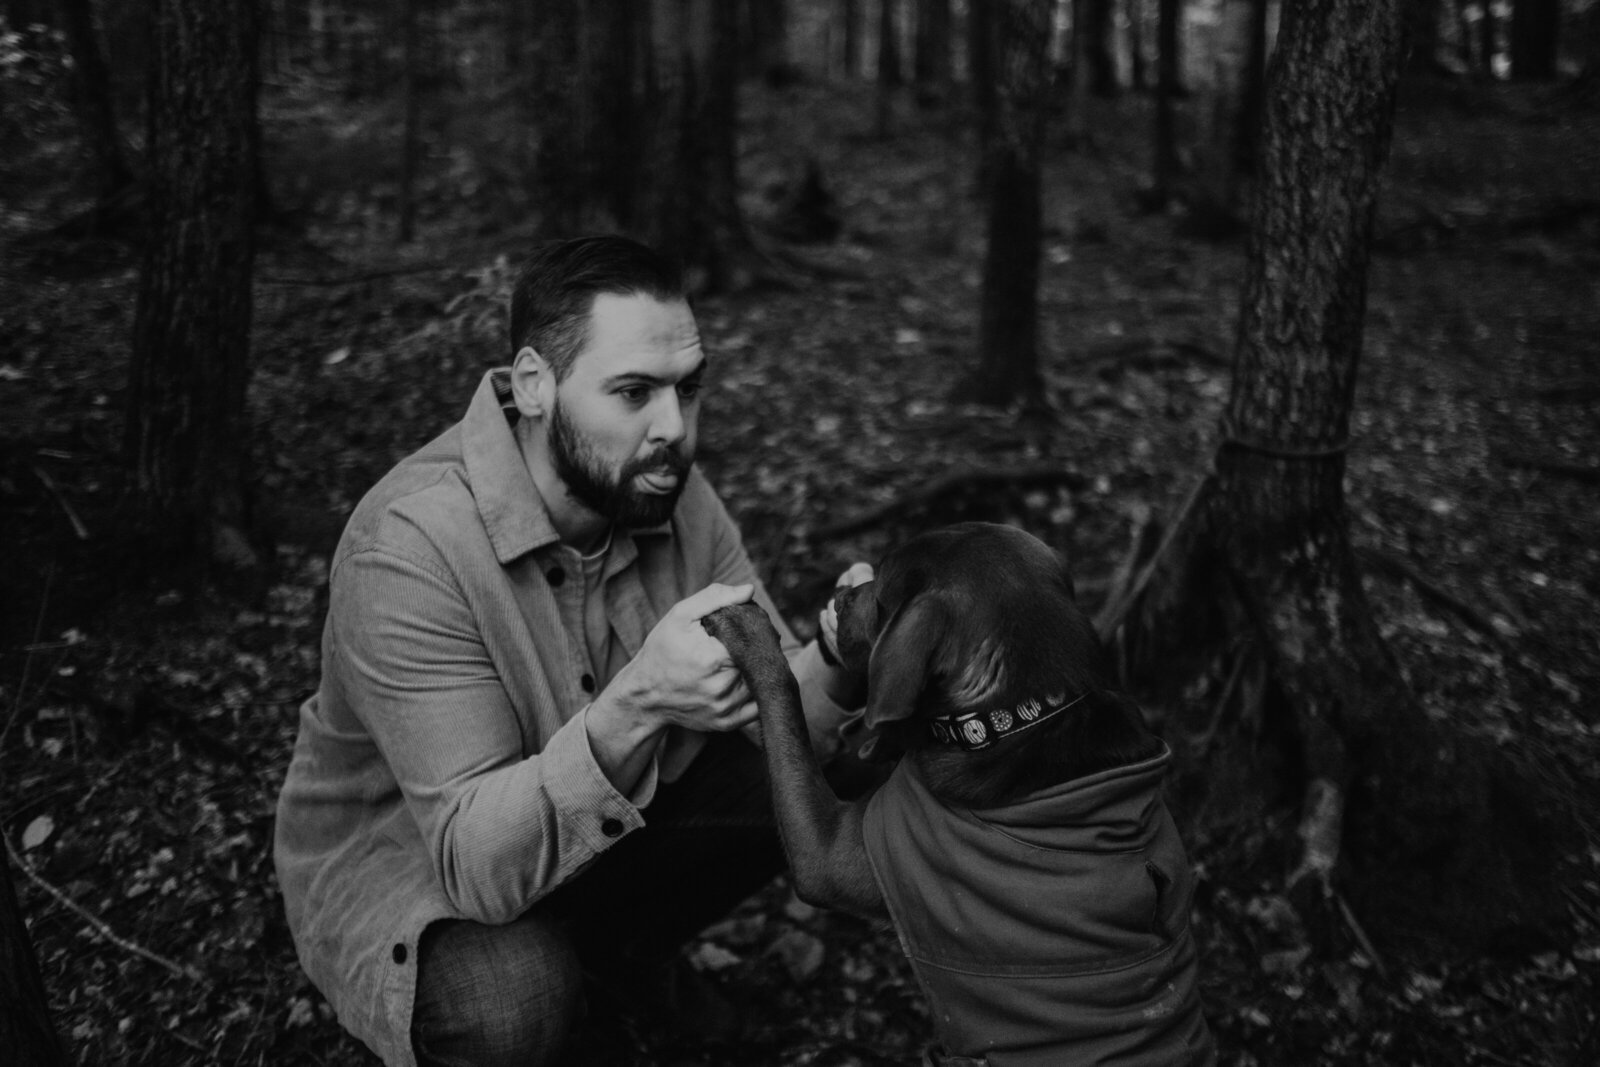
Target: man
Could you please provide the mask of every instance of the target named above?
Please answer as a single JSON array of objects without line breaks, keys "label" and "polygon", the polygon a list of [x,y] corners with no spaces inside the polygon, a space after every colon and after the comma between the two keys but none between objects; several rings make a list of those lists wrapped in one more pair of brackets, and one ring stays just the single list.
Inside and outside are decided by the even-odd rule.
[{"label": "man", "polygon": [[[730,518],[693,463],[705,357],[678,271],[650,250],[618,237],[595,237],[543,246],[524,269],[512,298],[512,367],[486,374],[463,420],[391,471],[357,506],[333,558],[320,688],[301,709],[299,735],[278,808],[274,859],[300,961],[347,1027],[390,1063],[555,1063],[582,1007],[582,973],[621,975],[660,958],[782,868],[760,755],[753,744],[755,708],[724,650],[698,621],[719,606],[754,598],[775,618],[799,682],[814,743],[827,756],[862,686],[814,643],[800,648],[761,587]],[[841,580],[864,580],[864,564]]]}]

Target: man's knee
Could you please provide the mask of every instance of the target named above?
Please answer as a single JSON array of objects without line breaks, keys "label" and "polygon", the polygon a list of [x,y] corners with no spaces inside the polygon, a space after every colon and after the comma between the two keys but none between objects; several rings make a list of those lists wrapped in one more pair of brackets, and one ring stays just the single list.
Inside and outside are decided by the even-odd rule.
[{"label": "man's knee", "polygon": [[418,983],[412,1025],[412,1040],[420,1064],[555,1064],[583,1010],[581,965],[569,939],[559,926],[534,912],[516,921],[497,927],[462,921],[444,921],[428,927],[419,946]]}]

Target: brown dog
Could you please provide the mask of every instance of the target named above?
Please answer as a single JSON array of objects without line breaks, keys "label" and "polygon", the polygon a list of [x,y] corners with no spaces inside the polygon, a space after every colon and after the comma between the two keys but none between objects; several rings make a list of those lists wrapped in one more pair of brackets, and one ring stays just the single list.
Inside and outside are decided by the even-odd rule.
[{"label": "brown dog", "polygon": [[1021,1067],[1066,1064],[1189,1065],[1215,1062],[1214,1047],[1199,1007],[1194,946],[1187,919],[1194,881],[1185,854],[1160,792],[1169,752],[1146,728],[1136,705],[1115,692],[1099,643],[1056,553],[1028,534],[1000,525],[967,523],[918,536],[887,555],[873,581],[836,596],[841,657],[868,675],[867,726],[877,758],[903,757],[885,784],[864,801],[841,802],[828,787],[808,741],[796,687],[768,618],[753,604],[724,609],[704,620],[709,631],[727,646],[758,702],[777,816],[798,896],[814,904],[892,919],[927,996],[944,1050],[931,1054],[939,1064]]}]

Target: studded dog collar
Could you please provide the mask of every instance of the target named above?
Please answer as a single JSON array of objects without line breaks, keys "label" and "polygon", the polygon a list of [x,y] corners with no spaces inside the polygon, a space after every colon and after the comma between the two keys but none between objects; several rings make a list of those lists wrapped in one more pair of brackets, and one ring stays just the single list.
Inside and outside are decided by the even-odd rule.
[{"label": "studded dog collar", "polygon": [[988,747],[998,738],[1018,733],[1034,726],[1072,707],[1087,697],[1086,693],[1063,703],[1064,698],[1052,695],[1043,700],[1027,699],[1013,707],[935,717],[928,724],[929,732],[936,743],[974,751]]}]

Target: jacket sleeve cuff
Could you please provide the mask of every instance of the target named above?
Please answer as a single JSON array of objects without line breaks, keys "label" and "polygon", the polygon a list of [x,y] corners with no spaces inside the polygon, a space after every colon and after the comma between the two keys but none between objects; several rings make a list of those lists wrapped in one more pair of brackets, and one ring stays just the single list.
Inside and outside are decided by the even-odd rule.
[{"label": "jacket sleeve cuff", "polygon": [[589,741],[586,720],[589,709],[587,705],[556,732],[538,757],[545,766],[547,789],[557,808],[570,813],[564,821],[576,835],[581,849],[595,854],[606,850],[628,833],[644,825],[641,809],[653,799],[657,783],[656,762],[654,758],[631,795],[625,795],[614,787],[596,761]]}]

